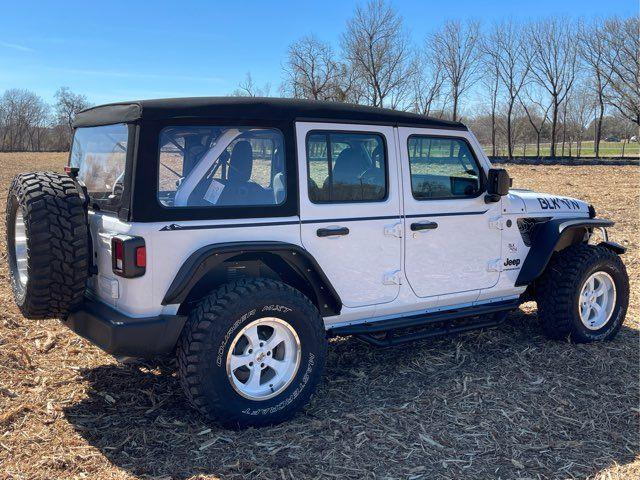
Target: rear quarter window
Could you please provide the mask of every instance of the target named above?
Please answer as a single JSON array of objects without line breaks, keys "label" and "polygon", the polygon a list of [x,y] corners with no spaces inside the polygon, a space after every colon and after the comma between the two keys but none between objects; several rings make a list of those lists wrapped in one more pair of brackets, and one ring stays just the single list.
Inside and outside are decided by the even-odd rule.
[{"label": "rear quarter window", "polygon": [[169,208],[202,207],[210,208],[246,206],[279,205],[286,200],[286,183],[284,137],[279,130],[268,128],[248,127],[196,126],[165,127],[160,134],[159,157],[158,200],[161,205]]}]

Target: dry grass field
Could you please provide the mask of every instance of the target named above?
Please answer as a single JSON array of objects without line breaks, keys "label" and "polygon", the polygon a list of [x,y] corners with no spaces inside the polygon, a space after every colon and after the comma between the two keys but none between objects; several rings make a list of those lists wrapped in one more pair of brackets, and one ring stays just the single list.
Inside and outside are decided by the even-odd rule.
[{"label": "dry grass field", "polygon": [[[529,479],[586,478],[619,479],[640,478],[639,364],[640,292],[639,184],[640,172],[637,167],[550,167],[508,166],[517,186],[575,196],[593,203],[601,216],[617,220],[612,238],[630,248],[625,260],[632,280],[631,304],[626,325],[615,340],[604,344],[576,345],[544,340],[538,324],[534,304],[526,305],[500,328],[418,343],[404,348],[376,349],[353,339],[337,339],[330,346],[325,379],[310,406],[292,421],[273,428],[238,431],[221,430],[188,409],[171,364],[124,366],[68,331],[56,321],[26,321],[14,304],[8,284],[3,220],[0,275],[0,479],[92,478],[97,479],[161,478],[165,479],[216,478],[298,479],[303,478],[525,478]],[[16,172],[37,169],[62,169],[65,154],[0,154],[1,211],[10,180]]]}]

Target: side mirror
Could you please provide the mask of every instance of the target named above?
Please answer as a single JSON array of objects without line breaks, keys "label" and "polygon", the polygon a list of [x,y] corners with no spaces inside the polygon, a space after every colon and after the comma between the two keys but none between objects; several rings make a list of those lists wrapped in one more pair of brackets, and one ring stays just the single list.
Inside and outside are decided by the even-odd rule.
[{"label": "side mirror", "polygon": [[491,195],[496,195],[503,196],[508,195],[509,189],[512,185],[512,180],[508,173],[505,169],[501,168],[490,168],[488,175],[488,181],[487,192]]},{"label": "side mirror", "polygon": [[488,175],[487,196],[484,198],[487,203],[498,201],[501,196],[507,195],[512,184],[512,180],[505,169],[501,168],[490,168]]}]

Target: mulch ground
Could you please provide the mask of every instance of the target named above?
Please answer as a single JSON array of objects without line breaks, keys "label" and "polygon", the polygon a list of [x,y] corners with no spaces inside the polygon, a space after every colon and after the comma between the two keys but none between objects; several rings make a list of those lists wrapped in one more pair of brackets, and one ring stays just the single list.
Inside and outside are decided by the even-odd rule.
[{"label": "mulch ground", "polygon": [[[632,282],[631,304],[625,325],[616,340],[602,344],[578,345],[548,341],[541,335],[534,304],[527,304],[500,328],[423,342],[400,348],[376,349],[351,338],[331,341],[325,379],[310,406],[293,420],[273,428],[228,431],[207,423],[187,406],[170,362],[150,365],[123,365],[65,329],[56,321],[26,321],[16,310],[9,287],[6,260],[0,266],[0,478],[17,479],[85,478],[116,479],[143,478],[256,478],[260,479],[341,478],[640,478],[639,337],[640,320],[639,171],[637,167],[507,166],[517,186],[579,197],[594,204],[599,215],[618,221],[611,238],[629,247],[625,260]],[[0,154],[1,211],[11,177],[17,172],[38,169],[62,169],[65,154]],[[2,232],[2,256],[7,259]]]}]

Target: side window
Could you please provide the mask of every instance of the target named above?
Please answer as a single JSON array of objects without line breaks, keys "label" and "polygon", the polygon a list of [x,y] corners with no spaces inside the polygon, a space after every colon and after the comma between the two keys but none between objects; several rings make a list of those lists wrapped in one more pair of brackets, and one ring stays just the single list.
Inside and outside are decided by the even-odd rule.
[{"label": "side window", "polygon": [[364,202],[383,201],[387,195],[387,167],[385,143],[381,134],[369,133],[325,132],[315,131],[309,133],[307,137],[308,190],[310,200],[315,203]]},{"label": "side window", "polygon": [[200,207],[277,205],[285,202],[286,192],[284,146],[283,136],[279,130],[248,127],[186,127],[166,127],[160,134],[158,199],[165,207]]},{"label": "side window", "polygon": [[475,197],[481,192],[481,170],[466,141],[462,139],[430,136],[421,136],[415,135],[408,138],[408,147],[412,192],[414,198],[418,200]]}]

